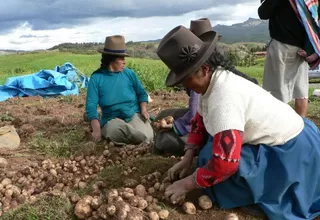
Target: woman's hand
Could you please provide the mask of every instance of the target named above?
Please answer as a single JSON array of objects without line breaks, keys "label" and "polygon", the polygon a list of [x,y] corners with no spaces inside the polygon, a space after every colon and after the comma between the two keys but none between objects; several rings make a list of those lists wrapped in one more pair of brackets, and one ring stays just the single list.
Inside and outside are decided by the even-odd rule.
[{"label": "woman's hand", "polygon": [[194,154],[194,150],[190,149],[186,151],[186,152],[183,159],[179,162],[174,165],[173,167],[168,170],[168,176],[171,181],[175,180],[178,175],[179,180],[180,179],[184,177],[190,169],[192,164]]},{"label": "woman's hand", "polygon": [[140,112],[142,116],[143,116],[145,120],[149,120],[150,116],[147,110],[147,104],[146,102],[142,102],[141,104],[140,102],[140,107],[141,111]]},{"label": "woman's hand", "polygon": [[192,175],[189,176],[173,183],[173,184],[166,188],[165,192],[165,196],[168,198],[170,198],[170,201],[174,204],[178,202],[182,198],[191,190],[197,188],[198,188],[196,183]]},{"label": "woman's hand", "polygon": [[101,140],[101,129],[96,129],[98,130],[94,130],[93,129],[92,136],[93,141],[97,142]]},{"label": "woman's hand", "polygon": [[146,119],[144,120],[149,120],[150,116],[148,112],[146,110],[142,110],[141,113],[141,115]]},{"label": "woman's hand", "polygon": [[92,133],[92,137],[93,141],[100,141],[101,139],[101,130],[99,121],[96,119],[95,119],[91,121],[91,126],[93,131]]}]

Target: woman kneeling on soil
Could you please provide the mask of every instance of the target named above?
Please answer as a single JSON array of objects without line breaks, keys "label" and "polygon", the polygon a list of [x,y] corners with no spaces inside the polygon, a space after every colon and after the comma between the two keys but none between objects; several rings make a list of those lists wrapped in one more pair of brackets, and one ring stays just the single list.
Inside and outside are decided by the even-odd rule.
[{"label": "woman kneeling on soil", "polygon": [[[144,88],[133,70],[125,67],[125,57],[129,55],[126,53],[124,36],[119,35],[106,37],[104,50],[98,50],[102,54],[101,67],[92,74],[88,86],[86,104],[86,115],[91,124],[93,130],[92,135],[94,140],[99,140],[102,136],[118,145],[129,144],[139,144],[144,142],[148,143],[152,141],[153,137],[153,129],[148,121],[149,117],[147,110],[148,96]],[[98,103],[103,113],[100,121],[97,110]]]},{"label": "woman kneeling on soil", "polygon": [[[175,182],[166,189],[165,193],[173,202],[189,191],[196,188],[203,188],[215,203],[226,209],[251,205],[255,204],[262,209],[269,219],[311,219],[320,215],[320,133],[317,127],[309,120],[301,117],[288,105],[278,100],[262,88],[226,70],[220,62],[220,54],[216,51],[215,46],[217,37],[215,32],[209,32],[199,38],[183,26],[178,26],[169,32],[163,39],[158,47],[157,54],[171,70],[166,80],[166,86],[172,86],[181,83],[186,87],[200,94],[198,110],[191,123],[191,129],[185,149],[185,155],[182,161],[173,166],[168,172],[171,181],[177,176],[182,179]],[[191,175],[183,178],[190,168],[195,155],[198,154],[198,162],[196,171]]]},{"label": "woman kneeling on soil", "polygon": [[[189,97],[188,108],[179,108],[167,109],[159,113],[155,119],[155,121],[159,121],[165,117],[172,116],[174,120],[173,123],[165,128],[161,127],[161,123],[159,123],[160,127],[156,133],[155,142],[153,148],[153,152],[156,154],[162,154],[162,153],[178,155],[184,155],[184,147],[188,138],[188,134],[190,131],[191,124],[191,120],[195,115],[197,111],[198,104],[199,98],[199,94],[189,88],[184,88],[186,92]],[[213,31],[211,23],[208,18],[203,18],[199,19],[190,21],[190,30],[197,36],[201,38],[201,34],[203,37],[205,33]],[[233,65],[227,65],[233,69],[236,74],[249,80],[254,83],[258,84],[257,80],[235,69]],[[224,62],[225,58],[221,56],[221,58]]]}]

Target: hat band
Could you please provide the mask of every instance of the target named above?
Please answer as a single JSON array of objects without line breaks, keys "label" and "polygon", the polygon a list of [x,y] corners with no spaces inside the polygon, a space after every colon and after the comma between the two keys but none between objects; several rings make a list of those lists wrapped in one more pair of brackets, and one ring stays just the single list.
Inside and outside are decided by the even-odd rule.
[{"label": "hat band", "polygon": [[104,52],[117,53],[126,53],[126,50],[115,50],[104,48]]}]

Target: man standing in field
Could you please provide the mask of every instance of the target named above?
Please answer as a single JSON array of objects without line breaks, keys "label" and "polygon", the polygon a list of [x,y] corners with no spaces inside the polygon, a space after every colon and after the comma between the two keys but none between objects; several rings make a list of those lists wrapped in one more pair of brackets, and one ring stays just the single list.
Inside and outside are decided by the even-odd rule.
[{"label": "man standing in field", "polygon": [[262,0],[258,12],[260,19],[269,20],[269,29],[271,38],[267,51],[267,57],[265,63],[264,69],[263,88],[270,92],[273,96],[286,103],[290,102],[293,99],[295,99],[295,111],[304,118],[307,114],[308,98],[308,89],[309,85],[308,78],[308,65],[302,57],[298,55],[299,48],[303,48],[307,35],[303,26],[297,17],[288,0]]}]

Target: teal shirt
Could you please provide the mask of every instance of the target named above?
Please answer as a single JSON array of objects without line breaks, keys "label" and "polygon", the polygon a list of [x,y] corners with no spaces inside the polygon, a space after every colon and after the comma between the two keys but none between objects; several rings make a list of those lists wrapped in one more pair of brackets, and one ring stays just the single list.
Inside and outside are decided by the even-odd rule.
[{"label": "teal shirt", "polygon": [[127,122],[131,121],[134,114],[140,112],[140,103],[144,102],[148,102],[148,96],[144,88],[133,70],[126,68],[121,72],[112,72],[106,69],[95,71],[90,78],[87,89],[86,106],[86,115],[89,121],[95,119],[99,119],[97,109],[97,105],[99,105],[102,111],[102,117],[100,123],[102,128],[110,119],[119,118],[124,120]]}]

